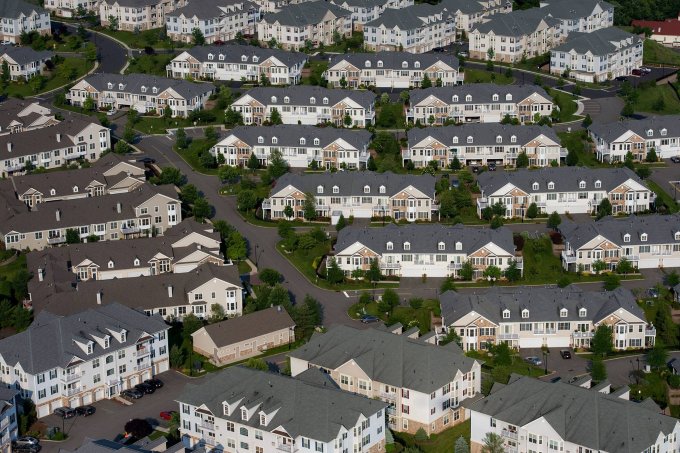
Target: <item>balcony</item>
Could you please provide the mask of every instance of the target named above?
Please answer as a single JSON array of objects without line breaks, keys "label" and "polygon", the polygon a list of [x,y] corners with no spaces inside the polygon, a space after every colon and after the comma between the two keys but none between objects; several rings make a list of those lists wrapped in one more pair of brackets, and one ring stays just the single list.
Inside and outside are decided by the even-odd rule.
[{"label": "balcony", "polygon": [[519,334],[513,333],[500,333],[502,334],[498,334],[497,337],[500,340],[514,340],[519,339]]},{"label": "balcony", "polygon": [[292,445],[288,444],[279,444],[276,446],[276,450],[279,451],[290,453],[297,452],[298,448]]},{"label": "balcony", "polygon": [[136,350],[134,354],[135,357],[143,357],[148,355],[151,353],[151,349],[149,348],[141,348],[137,350]]},{"label": "balcony", "polygon": [[586,332],[576,331],[571,335],[576,339],[584,339],[591,338],[594,336],[594,332],[590,331]]},{"label": "balcony", "polygon": [[133,234],[138,233],[140,232],[140,228],[135,226],[125,226],[121,227],[122,234]]},{"label": "balcony", "polygon": [[447,269],[450,271],[457,270],[462,268],[462,263],[450,263],[447,265]]},{"label": "balcony", "polygon": [[262,209],[265,210],[271,209],[271,203],[270,199],[264,199],[262,203]]},{"label": "balcony", "polygon": [[83,389],[79,386],[77,387],[71,388],[67,388],[66,391],[66,396],[70,397],[71,396],[81,392],[82,390]]},{"label": "balcony", "polygon": [[152,365],[151,362],[147,362],[145,363],[141,363],[136,365],[134,368],[135,371],[142,371],[151,368]]},{"label": "balcony", "polygon": [[518,269],[523,269],[523,257],[514,257],[514,260]]},{"label": "balcony", "polygon": [[622,255],[621,258],[624,258],[629,261],[639,261],[640,257],[639,255]]},{"label": "balcony", "polygon": [[396,407],[392,406],[388,406],[386,409],[386,414],[389,415],[397,415]]},{"label": "balcony", "polygon": [[396,400],[396,394],[394,393],[379,392],[379,397],[384,399],[391,400]]},{"label": "balcony", "polygon": [[48,238],[48,244],[51,245],[61,244],[66,242],[66,238],[64,237],[51,237],[53,238]]},{"label": "balcony", "polygon": [[77,372],[75,373],[70,373],[66,374],[61,377],[62,382],[66,382],[67,383],[75,381],[79,379],[83,376],[83,372]]},{"label": "balcony", "polygon": [[562,260],[568,264],[575,263],[577,259],[575,255],[569,254],[565,251],[562,251],[561,254]]},{"label": "balcony", "polygon": [[214,431],[215,430],[215,426],[214,422],[205,421],[205,420],[201,422],[201,428],[202,428]]},{"label": "balcony", "polygon": [[401,268],[401,264],[399,263],[381,263],[380,266],[381,269],[399,269]]},{"label": "balcony", "polygon": [[516,440],[518,439],[518,435],[517,432],[514,432],[504,429],[501,432],[501,436],[507,438],[511,439]]},{"label": "balcony", "polygon": [[653,327],[646,327],[645,330],[645,336],[656,336],[656,329]]}]

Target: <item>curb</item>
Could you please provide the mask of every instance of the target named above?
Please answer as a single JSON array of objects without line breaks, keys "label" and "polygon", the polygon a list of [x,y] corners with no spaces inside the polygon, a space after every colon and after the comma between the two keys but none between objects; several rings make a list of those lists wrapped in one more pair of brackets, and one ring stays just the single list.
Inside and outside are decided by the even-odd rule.
[{"label": "curb", "polygon": [[95,61],[95,63],[92,69],[82,76],[68,83],[48,91],[37,94],[32,96],[28,96],[27,99],[37,98],[46,95],[48,95],[62,89],[67,86],[78,82],[92,74],[98,69],[99,65],[99,61]]}]

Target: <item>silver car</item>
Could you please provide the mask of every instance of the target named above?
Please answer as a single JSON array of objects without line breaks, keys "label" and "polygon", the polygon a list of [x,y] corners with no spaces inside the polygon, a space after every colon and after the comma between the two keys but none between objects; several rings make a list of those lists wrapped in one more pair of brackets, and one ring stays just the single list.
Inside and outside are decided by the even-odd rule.
[{"label": "silver car", "polygon": [[530,356],[525,358],[525,361],[535,366],[539,366],[542,365],[542,360],[538,357],[534,356]]}]

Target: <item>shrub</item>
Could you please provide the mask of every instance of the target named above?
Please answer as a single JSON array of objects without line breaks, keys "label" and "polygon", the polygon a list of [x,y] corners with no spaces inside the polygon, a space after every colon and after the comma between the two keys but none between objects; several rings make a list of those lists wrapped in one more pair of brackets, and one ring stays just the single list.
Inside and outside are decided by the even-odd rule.
[{"label": "shrub", "polygon": [[415,440],[419,442],[427,441],[428,437],[426,432],[421,426],[416,432],[414,436]]},{"label": "shrub", "polygon": [[423,299],[421,298],[413,298],[409,300],[409,305],[415,310],[416,310],[420,309],[423,305]]}]

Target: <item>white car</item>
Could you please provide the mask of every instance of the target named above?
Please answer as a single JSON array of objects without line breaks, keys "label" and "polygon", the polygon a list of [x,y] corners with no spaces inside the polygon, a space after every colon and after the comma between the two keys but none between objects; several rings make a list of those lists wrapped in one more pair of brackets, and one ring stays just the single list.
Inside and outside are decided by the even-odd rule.
[{"label": "white car", "polygon": [[461,57],[467,58],[468,57],[468,53],[463,51],[461,52],[460,52],[457,54]]},{"label": "white car", "polygon": [[106,115],[108,116],[112,116],[116,114],[117,112],[118,111],[114,108],[113,108],[108,111],[107,111]]}]

